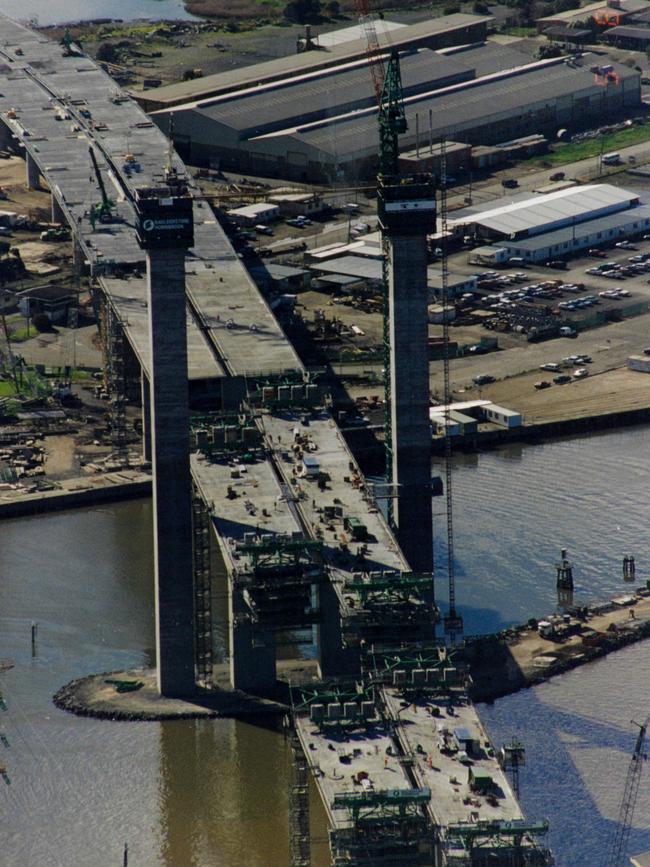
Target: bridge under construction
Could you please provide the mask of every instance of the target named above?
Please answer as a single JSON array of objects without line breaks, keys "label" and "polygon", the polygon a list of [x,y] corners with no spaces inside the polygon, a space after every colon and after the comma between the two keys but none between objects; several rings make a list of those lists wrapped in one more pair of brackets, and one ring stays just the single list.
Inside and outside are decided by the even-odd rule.
[{"label": "bridge under construction", "polygon": [[[160,693],[174,696],[212,687],[213,571],[210,560],[213,535],[226,573],[231,686],[264,694],[276,686],[276,636],[285,629],[315,628],[320,680],[292,691],[296,783],[292,790],[292,857],[294,866],[309,864],[306,776],[311,770],[330,820],[333,864],[551,865],[551,854],[536,842],[546,824],[525,821],[466,693],[467,675],[460,657],[437,639],[431,556],[430,505],[419,537],[412,503],[422,503],[422,424],[409,410],[409,357],[419,377],[427,346],[413,346],[414,307],[393,311],[393,324],[400,327],[392,348],[395,485],[411,498],[396,506],[396,537],[329,412],[329,397],[316,376],[304,368],[211,211],[162,134],[115,83],[71,43],[59,44],[0,16],[0,145],[25,156],[27,185],[48,184],[54,221],[69,224],[78,261],[91,277],[103,337],[117,457],[125,455],[125,402],[135,394],[142,403],[145,449],[154,462],[157,646]],[[426,232],[400,232],[392,214],[393,187],[386,191],[386,225],[391,244],[393,302],[411,303],[407,292]]]}]

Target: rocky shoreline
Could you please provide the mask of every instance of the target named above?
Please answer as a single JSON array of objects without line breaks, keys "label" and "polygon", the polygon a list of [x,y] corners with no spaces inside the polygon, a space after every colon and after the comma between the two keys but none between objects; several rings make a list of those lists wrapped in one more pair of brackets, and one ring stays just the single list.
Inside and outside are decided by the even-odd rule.
[{"label": "rocky shoreline", "polygon": [[[155,670],[133,669],[134,670],[106,672],[76,679],[63,686],[53,697],[53,702],[57,708],[80,716],[113,721],[130,722],[226,718],[245,718],[283,715],[287,709],[283,704],[249,695],[239,691],[217,687],[212,691],[200,692],[188,700],[165,698],[158,695]],[[143,683],[142,687],[134,691],[119,693],[112,681],[139,681]]]}]

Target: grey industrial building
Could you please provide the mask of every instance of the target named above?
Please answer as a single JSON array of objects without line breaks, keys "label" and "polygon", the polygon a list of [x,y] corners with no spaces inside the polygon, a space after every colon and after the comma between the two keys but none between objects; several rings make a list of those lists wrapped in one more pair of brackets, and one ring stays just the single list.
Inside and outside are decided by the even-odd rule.
[{"label": "grey industrial building", "polygon": [[639,204],[638,194],[607,184],[593,184],[571,187],[540,195],[520,194],[508,199],[499,199],[455,212],[453,220],[448,221],[450,228],[456,233],[470,234],[476,237],[499,241],[520,239],[553,231],[565,227],[572,227],[591,220],[627,210]]},{"label": "grey industrial building", "polygon": [[[319,47],[327,50],[311,50],[246,67],[134,93],[134,97],[146,111],[162,109],[248,89],[264,84],[317,74],[322,70],[350,63],[367,64],[367,42],[365,37],[339,43],[333,42],[330,35],[329,44]],[[494,19],[490,16],[481,16],[458,13],[394,29],[388,33],[377,26],[377,40],[380,47],[402,52],[419,48],[442,49],[450,46],[474,44],[485,40],[488,26]],[[349,28],[335,32],[344,35]]]},{"label": "grey industrial building", "polygon": [[617,47],[629,50],[640,51],[645,51],[650,43],[650,27],[637,26],[624,24],[613,28],[604,34],[606,41]]},{"label": "grey industrial building", "polygon": [[527,261],[541,261],[566,256],[575,251],[624,238],[644,232],[650,232],[650,206],[639,207],[595,219],[573,226],[564,228],[541,235],[514,241],[501,242],[501,246],[506,247],[512,257],[520,257]]},{"label": "grey industrial building", "polygon": [[[377,124],[375,96],[365,59],[266,83],[152,112],[152,117],[165,133],[170,131],[170,116],[173,112],[173,136],[178,152],[189,161],[229,170],[308,181],[358,180],[375,174],[377,162]],[[560,127],[575,130],[633,111],[640,102],[640,73],[616,64],[614,81],[599,81],[590,70],[590,56],[586,55],[582,66],[559,58],[535,60],[524,43],[504,46],[490,43],[436,51],[423,47],[403,54],[401,60],[408,130],[401,138],[401,148],[406,152],[421,144],[443,138],[475,144],[495,144],[535,132],[554,136]]]},{"label": "grey industrial building", "polygon": [[477,238],[489,239],[498,246],[507,250],[510,257],[518,257],[531,262],[564,257],[579,250],[650,230],[650,206],[641,204],[637,193],[606,184],[595,184],[569,188],[542,195],[518,194],[508,201],[497,200],[456,212],[450,226],[456,234],[467,234]]}]

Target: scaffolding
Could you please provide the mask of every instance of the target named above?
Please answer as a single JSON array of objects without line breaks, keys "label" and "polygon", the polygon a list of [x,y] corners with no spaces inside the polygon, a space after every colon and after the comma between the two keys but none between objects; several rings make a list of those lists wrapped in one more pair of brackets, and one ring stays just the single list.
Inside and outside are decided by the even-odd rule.
[{"label": "scaffolding", "polygon": [[212,608],[211,572],[210,565],[210,515],[208,507],[196,488],[194,488],[192,502],[193,554],[193,566],[195,610],[195,662],[197,683],[207,689],[213,686]]},{"label": "scaffolding", "polygon": [[214,459],[240,452],[242,453],[241,459],[244,463],[254,461],[263,444],[263,437],[254,415],[249,412],[242,411],[237,413],[219,412],[190,416],[190,436],[191,448],[200,452],[207,457]]},{"label": "scaffolding", "polygon": [[356,572],[343,584],[342,591],[344,605],[342,610],[344,635],[347,645],[363,640],[367,644],[393,645],[401,640],[406,628],[414,641],[425,640],[431,632],[431,627],[437,616],[428,601],[432,585],[431,573],[410,572],[395,570],[376,570],[367,572]]},{"label": "scaffolding", "polygon": [[290,867],[310,867],[311,862],[310,851],[309,795],[308,782],[309,768],[306,758],[295,729],[291,727],[290,743],[292,762],[289,804],[290,842]]},{"label": "scaffolding", "polygon": [[304,538],[300,532],[292,534],[265,534],[245,533],[243,540],[235,544],[234,555],[239,560],[245,560],[233,573],[233,581],[242,590],[251,613],[252,623],[278,628],[300,628],[310,626],[320,620],[320,613],[314,599],[313,587],[326,578],[321,560],[322,542]]},{"label": "scaffolding", "polygon": [[546,834],[549,829],[548,821],[528,821],[524,819],[481,821],[476,823],[451,825],[446,828],[446,837],[443,847],[445,867],[550,867],[554,862],[553,856],[547,847],[539,845],[535,838]]},{"label": "scaffolding", "polygon": [[350,822],[348,827],[340,828],[330,831],[330,843],[332,862],[335,866],[374,867],[378,865],[423,865],[431,863],[430,849],[431,831],[425,809],[431,798],[431,791],[427,788],[381,790],[336,794],[331,805],[332,810],[347,810]]},{"label": "scaffolding", "polygon": [[104,386],[110,397],[110,416],[111,438],[113,450],[113,459],[124,466],[128,466],[128,455],[126,409],[127,398],[126,387],[124,329],[105,297],[101,301],[99,326],[104,368]]}]

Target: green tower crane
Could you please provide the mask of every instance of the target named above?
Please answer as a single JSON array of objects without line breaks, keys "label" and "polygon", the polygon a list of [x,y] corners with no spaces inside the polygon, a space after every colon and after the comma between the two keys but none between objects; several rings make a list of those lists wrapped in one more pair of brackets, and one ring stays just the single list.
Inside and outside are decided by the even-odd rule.
[{"label": "green tower crane", "polygon": [[93,148],[89,146],[89,152],[93,168],[101,194],[101,202],[91,206],[90,213],[90,220],[94,232],[97,222],[106,223],[111,222],[114,218],[114,214],[115,202],[108,197]]}]

